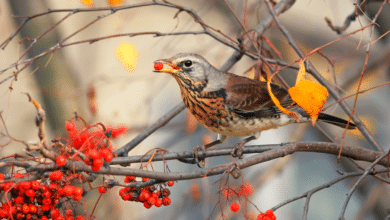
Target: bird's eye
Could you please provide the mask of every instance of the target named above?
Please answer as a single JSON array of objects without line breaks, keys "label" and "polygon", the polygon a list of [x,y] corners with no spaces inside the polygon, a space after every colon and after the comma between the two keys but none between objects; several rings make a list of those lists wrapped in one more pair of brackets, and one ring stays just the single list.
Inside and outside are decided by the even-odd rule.
[{"label": "bird's eye", "polygon": [[193,64],[191,60],[186,60],[184,63],[185,67],[189,67],[193,65],[191,64]]}]

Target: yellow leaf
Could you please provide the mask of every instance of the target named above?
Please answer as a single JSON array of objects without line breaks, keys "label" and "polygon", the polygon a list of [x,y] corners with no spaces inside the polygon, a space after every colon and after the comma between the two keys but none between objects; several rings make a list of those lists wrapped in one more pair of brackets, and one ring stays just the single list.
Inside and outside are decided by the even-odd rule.
[{"label": "yellow leaf", "polygon": [[124,41],[118,46],[115,52],[116,55],[119,61],[126,67],[128,71],[133,72],[136,66],[138,58],[138,52],[136,47],[132,44],[130,42]]},{"label": "yellow leaf", "polygon": [[301,79],[300,82],[293,87],[288,90],[289,93],[293,101],[310,115],[312,120],[312,125],[314,126],[320,112],[325,102],[328,95],[327,89],[323,86],[319,84],[305,79]]},{"label": "yellow leaf", "polygon": [[93,7],[94,5],[94,0],[79,0],[79,1],[88,7]]}]

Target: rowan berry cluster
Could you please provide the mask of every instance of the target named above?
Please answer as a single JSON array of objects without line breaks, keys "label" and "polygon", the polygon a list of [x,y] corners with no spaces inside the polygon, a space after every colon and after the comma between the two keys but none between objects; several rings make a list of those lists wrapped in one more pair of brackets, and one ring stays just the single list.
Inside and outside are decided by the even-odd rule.
[{"label": "rowan berry cluster", "polygon": [[[132,201],[139,202],[143,203],[145,208],[150,209],[153,205],[159,207],[162,205],[167,206],[171,204],[171,200],[169,196],[171,192],[168,188],[164,188],[161,184],[160,189],[156,189],[159,187],[153,186],[148,186],[138,189],[134,187],[132,188],[126,187],[119,190],[119,194],[123,200],[128,201]],[[136,181],[134,176],[126,176],[124,183],[132,183]],[[175,181],[168,181],[167,184],[169,186],[173,186]],[[143,178],[144,182],[148,181],[148,178]]]},{"label": "rowan berry cluster", "polygon": [[238,189],[230,188],[227,187],[223,189],[222,190],[221,192],[224,197],[237,196],[237,197],[242,196],[246,197],[251,195],[254,191],[254,190],[253,186],[248,182],[246,182],[242,184]]},{"label": "rowan berry cluster", "polygon": [[[82,198],[83,192],[83,188],[71,186],[68,177],[63,179],[63,173],[58,170],[50,173],[49,176],[50,181],[25,181],[17,182],[17,181],[1,183],[0,186],[0,192],[6,198],[6,202],[2,203],[0,207],[0,219],[24,219],[28,220],[31,219],[46,220],[50,219],[57,220],[81,220],[85,219],[81,216],[74,218],[73,213],[71,209],[60,209],[57,205],[61,202],[69,203],[70,199],[78,201]],[[17,179],[28,177],[28,175],[24,175],[20,173],[16,173],[10,178]],[[0,173],[0,181],[4,181],[4,175]],[[77,175],[71,175],[71,178],[77,178]]]},{"label": "rowan berry cluster", "polygon": [[[62,152],[60,157],[57,157],[56,162],[58,166],[65,166],[67,158],[75,158],[75,156],[79,156],[80,151],[85,156],[81,157],[85,164],[90,165],[93,171],[98,171],[103,166],[104,162],[110,163],[114,157],[113,147],[109,139],[111,137],[115,138],[116,137],[127,132],[127,128],[123,126],[114,127],[110,126],[96,125],[88,125],[79,116],[77,122],[84,122],[82,125],[83,129],[78,129],[73,121],[70,120],[66,122],[65,127],[68,132],[69,139],[63,149],[59,149],[60,152]],[[66,149],[70,149],[68,148],[73,148],[77,150],[77,152],[73,154],[69,153]]]},{"label": "rowan berry cluster", "polygon": [[275,215],[272,210],[267,210],[264,215],[264,213],[261,213],[258,215],[256,220],[275,220],[277,219]]},{"label": "rowan berry cluster", "polygon": [[[241,197],[244,197],[244,199],[247,199],[247,197],[253,194],[254,190],[253,186],[248,182],[244,182],[241,186],[237,188],[231,187],[226,187],[222,189],[220,193],[221,193],[223,197],[237,199]],[[272,210],[267,210],[265,214],[261,213],[258,215],[256,220],[276,220],[276,216],[274,214]],[[231,211],[235,212],[239,212],[240,206],[237,202],[233,202],[230,206]]]}]

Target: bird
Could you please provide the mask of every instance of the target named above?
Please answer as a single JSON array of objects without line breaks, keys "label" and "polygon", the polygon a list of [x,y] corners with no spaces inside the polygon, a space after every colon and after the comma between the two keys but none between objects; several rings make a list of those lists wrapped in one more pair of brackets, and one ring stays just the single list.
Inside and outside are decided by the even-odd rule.
[{"label": "bird", "polygon": [[[203,146],[206,149],[223,142],[227,136],[238,137],[248,137],[238,142],[232,155],[242,158],[243,146],[248,142],[259,138],[262,131],[273,129],[293,123],[311,122],[310,116],[292,100],[287,90],[275,84],[271,84],[271,89],[276,98],[280,101],[281,106],[297,114],[299,118],[298,119],[289,115],[285,114],[275,105],[270,96],[268,91],[266,82],[256,80],[226,72],[220,71],[212,65],[204,58],[198,54],[186,53],[180,53],[168,59],[155,60],[155,72],[160,72],[167,73],[173,76],[179,85],[181,92],[181,96],[185,105],[198,122],[211,131],[218,134],[217,140]],[[318,114],[318,120],[343,128],[350,129],[354,129],[357,127],[353,123],[337,117],[323,113]],[[156,63],[161,63],[171,67],[169,68],[156,68]]]}]

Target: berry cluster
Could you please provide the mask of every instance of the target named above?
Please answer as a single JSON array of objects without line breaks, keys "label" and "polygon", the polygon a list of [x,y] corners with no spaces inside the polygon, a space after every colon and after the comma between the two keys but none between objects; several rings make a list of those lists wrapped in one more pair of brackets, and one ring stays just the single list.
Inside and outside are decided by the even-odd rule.
[{"label": "berry cluster", "polygon": [[[244,197],[246,200],[248,196],[249,196],[253,194],[254,190],[253,186],[248,182],[244,182],[238,189],[236,188],[232,188],[226,187],[221,190],[221,192],[222,196],[227,198],[230,197]],[[276,220],[276,216],[274,214],[272,210],[267,210],[265,214],[261,213],[258,215],[256,220]],[[235,202],[230,205],[230,209],[234,212],[238,212],[241,206],[237,203]]]},{"label": "berry cluster", "polygon": [[[86,124],[80,116],[78,121],[84,122],[83,129],[78,129],[73,121],[70,120],[66,122],[65,127],[68,132],[69,139],[64,147],[71,147],[79,151],[74,155],[78,155],[78,152],[82,152],[85,156],[83,159],[86,165],[90,165],[93,171],[98,171],[103,166],[104,162],[111,162],[114,156],[113,147],[108,137],[116,137],[127,132],[127,128],[124,126],[120,126],[116,127],[108,126],[107,127],[95,125],[91,126]],[[66,163],[66,158],[73,158],[74,156],[64,149],[58,149],[62,152],[61,156],[56,158],[56,162],[58,166],[64,166]]]},{"label": "berry cluster", "polygon": [[275,215],[272,210],[268,210],[264,213],[266,214],[261,213],[258,215],[256,220],[275,220],[277,219]]},{"label": "berry cluster", "polygon": [[[158,190],[156,186],[147,186],[140,189],[126,187],[119,190],[119,194],[123,200],[128,201],[132,201],[139,202],[143,203],[145,208],[150,209],[153,205],[159,207],[162,205],[167,206],[171,204],[171,200],[169,197],[171,191],[167,188],[162,188]],[[131,183],[136,181],[134,176],[127,176],[124,181],[126,183]],[[169,186],[173,186],[175,181],[168,181],[167,184]],[[144,182],[149,180],[147,178],[143,178]]]},{"label": "berry cluster", "polygon": [[[75,217],[74,219],[72,209],[64,210],[60,211],[57,205],[61,202],[68,201],[68,197],[78,202],[82,198],[83,188],[71,186],[68,181],[63,180],[63,173],[60,171],[54,171],[49,174],[50,184],[44,184],[38,181],[23,181],[16,183],[12,182],[0,183],[0,193],[4,193],[6,200],[0,207],[0,218],[13,219],[27,219],[25,220],[33,219],[46,220],[50,219],[57,220],[82,220],[85,219],[81,216]],[[12,178],[19,179],[27,176],[17,172]],[[4,175],[0,173],[0,181],[4,181]],[[65,214],[61,215],[61,211]]]},{"label": "berry cluster", "polygon": [[238,189],[230,188],[225,188],[221,191],[223,196],[227,198],[227,197],[236,196],[242,196],[247,197],[253,194],[254,190],[253,186],[248,182],[244,182]]}]

